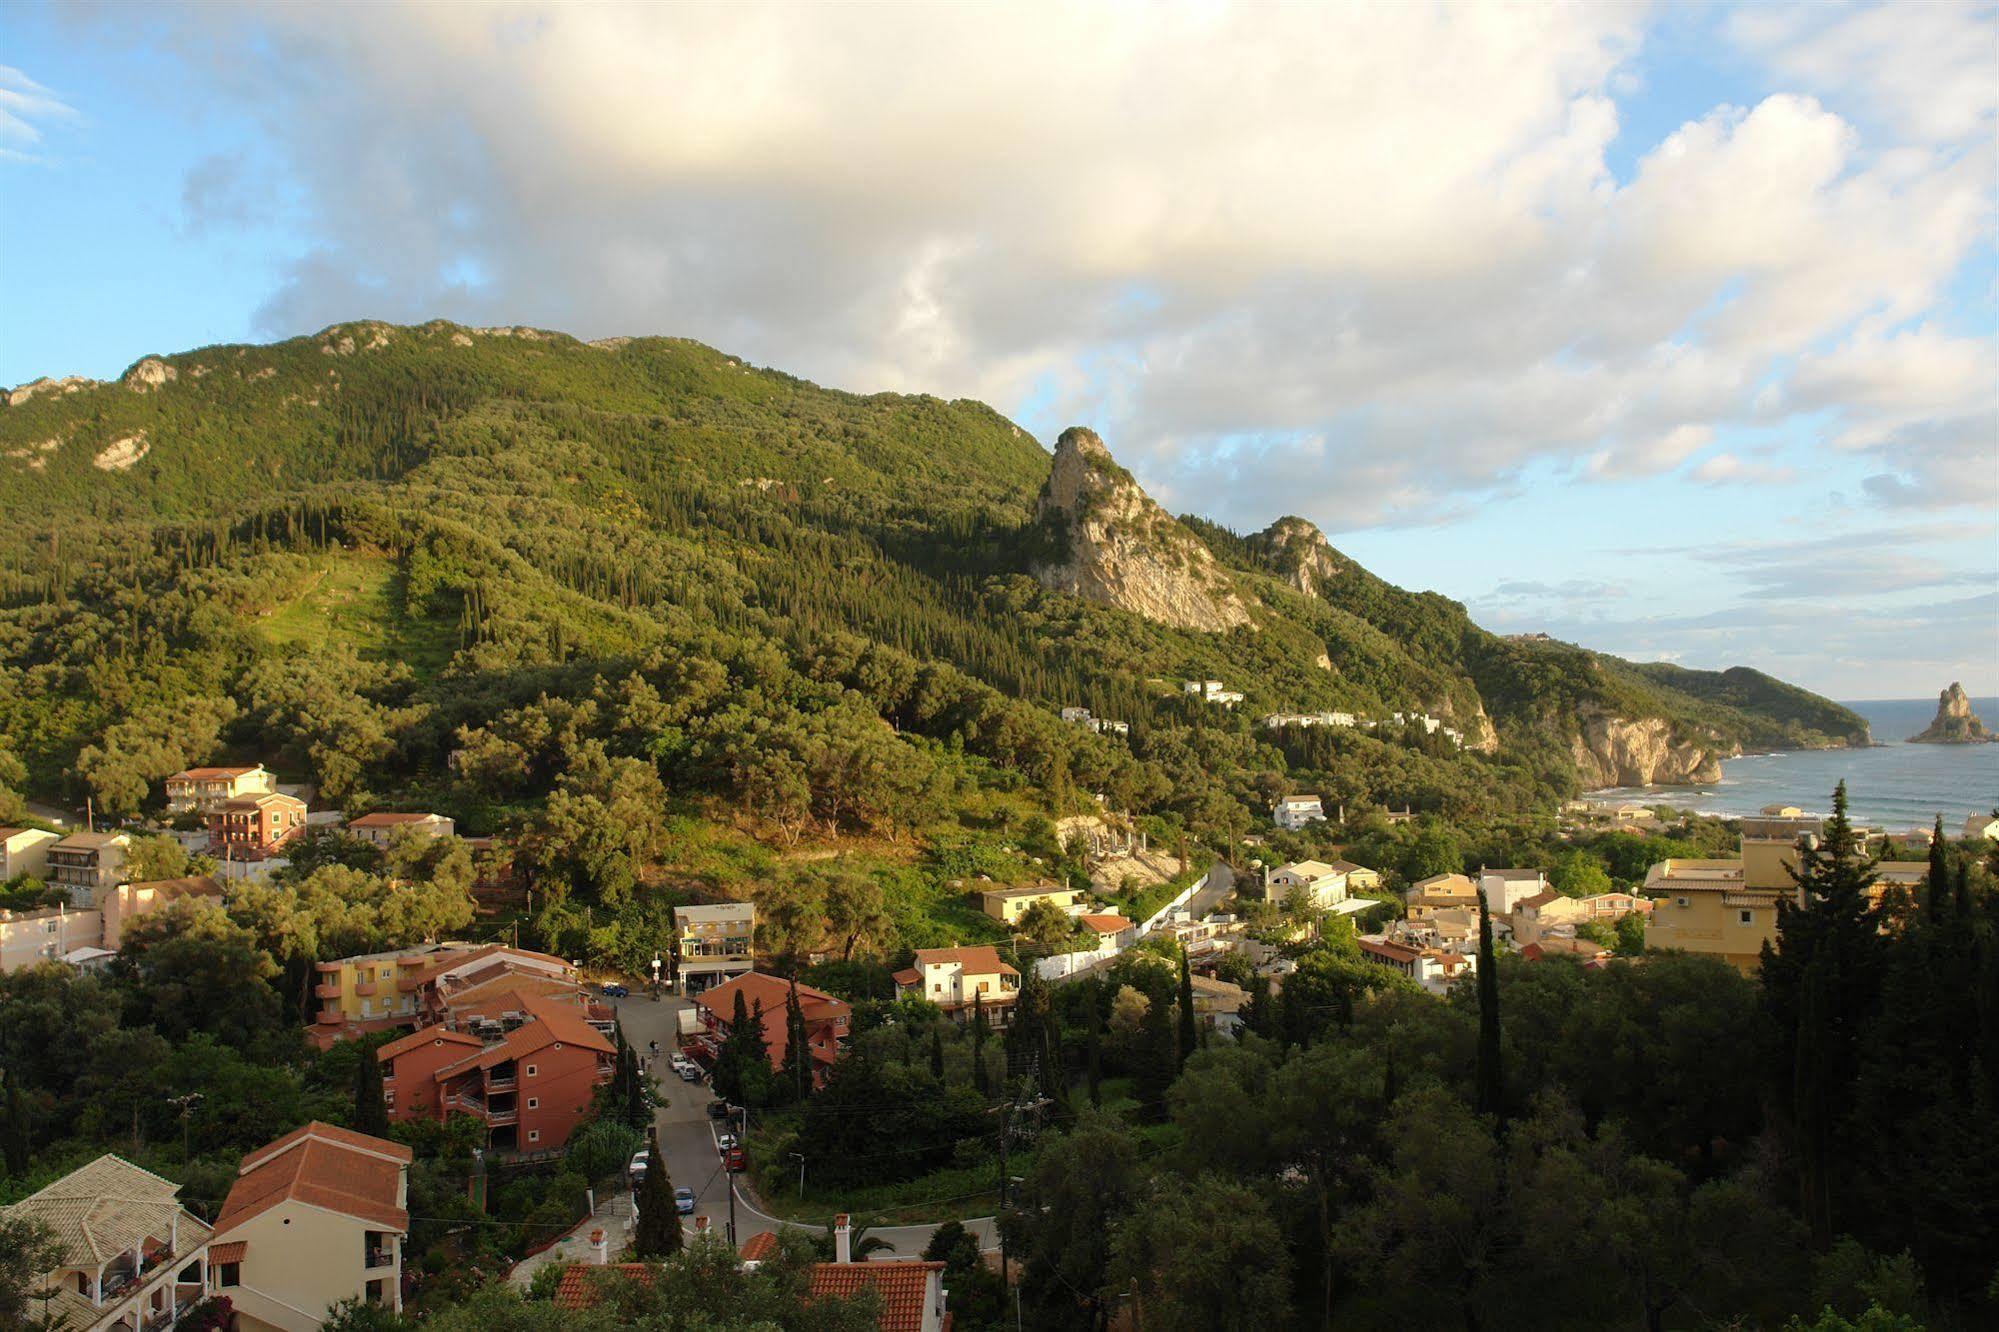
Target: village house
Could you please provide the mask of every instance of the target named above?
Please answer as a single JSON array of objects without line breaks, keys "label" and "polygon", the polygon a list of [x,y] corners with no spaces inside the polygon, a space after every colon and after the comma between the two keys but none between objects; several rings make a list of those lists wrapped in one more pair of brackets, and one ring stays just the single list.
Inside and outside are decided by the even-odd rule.
[{"label": "village house", "polygon": [[1243,1012],[1249,1001],[1248,991],[1234,983],[1194,972],[1189,978],[1197,1023],[1232,1038],[1239,1033],[1243,1024]]},{"label": "village house", "polygon": [[403,1242],[409,1231],[407,1176],[413,1152],[400,1144],[315,1120],[244,1157],[218,1217],[209,1254],[210,1291],[230,1299],[238,1332],[311,1332],[321,1326],[334,1303],[354,1297],[399,1313],[401,1304]]},{"label": "village house", "polygon": [[1469,954],[1475,952],[1478,941],[1478,930],[1476,912],[1462,907],[1443,907],[1429,910],[1422,916],[1414,916],[1389,924],[1388,934],[1394,941],[1426,948],[1438,948],[1448,951]]},{"label": "village house", "polygon": [[375,812],[347,821],[345,828],[348,833],[381,849],[386,849],[395,835],[406,830],[431,839],[453,836],[455,832],[455,820],[433,813]]},{"label": "village house", "polygon": [[1580,900],[1590,920],[1614,921],[1633,912],[1648,914],[1653,910],[1654,904],[1650,899],[1630,893],[1615,891]]},{"label": "village house", "polygon": [[[949,1332],[952,1320],[947,1308],[948,1292],[943,1284],[943,1262],[910,1259],[856,1260],[852,1252],[850,1217],[839,1213],[833,1223],[834,1261],[814,1263],[807,1279],[806,1301],[853,1297],[863,1290],[872,1289],[879,1299],[878,1329],[882,1332]],[[628,1279],[650,1284],[660,1269],[648,1263],[603,1264],[571,1264],[563,1270],[551,1298],[556,1309],[575,1313],[595,1307],[604,1296],[606,1284]],[[744,1269],[754,1270],[777,1250],[777,1235],[768,1229],[749,1236],[737,1251]]]},{"label": "village house", "polygon": [[1494,869],[1482,868],[1478,883],[1486,898],[1488,911],[1495,917],[1510,916],[1521,901],[1548,890],[1550,885],[1544,872],[1538,869],[1502,868]]},{"label": "village house", "polygon": [[1390,968],[1418,982],[1429,993],[1441,996],[1447,992],[1452,981],[1463,975],[1476,973],[1476,953],[1460,953],[1432,947],[1417,947],[1380,938],[1362,937],[1358,942],[1363,956],[1376,963]]},{"label": "village house", "polygon": [[1974,841],[1985,840],[1999,840],[1999,816],[1987,814],[1978,814],[1967,817],[1960,835],[1965,839]]},{"label": "village house", "polygon": [[[179,1204],[179,1185],[107,1153],[0,1211],[1,1216],[47,1226],[62,1254],[57,1267],[34,1275],[22,1327],[41,1326],[42,1315],[67,1332],[164,1332],[204,1296],[211,1228]],[[32,1296],[37,1291],[52,1291],[47,1301]]]},{"label": "village house", "polygon": [[1232,708],[1244,700],[1244,693],[1226,688],[1223,682],[1214,680],[1185,680],[1183,684],[1183,693],[1197,698],[1207,703]]},{"label": "village house", "polygon": [[207,808],[206,815],[211,853],[231,861],[255,861],[270,858],[303,832],[307,825],[307,806],[295,796],[273,792],[226,800]]},{"label": "village house", "polygon": [[751,901],[674,907],[676,970],[676,987],[681,996],[690,996],[754,970],[755,907]]},{"label": "village house", "polygon": [[1281,904],[1300,892],[1313,904],[1322,908],[1336,908],[1357,892],[1379,888],[1382,879],[1376,871],[1346,860],[1329,863],[1309,860],[1287,864],[1267,873],[1265,881],[1265,900]]},{"label": "village house", "polygon": [[1352,728],[1358,723],[1354,714],[1341,711],[1330,711],[1310,714],[1283,713],[1271,714],[1262,720],[1267,729],[1281,729],[1289,727],[1306,728],[1318,726],[1337,728]]},{"label": "village house", "polygon": [[925,999],[936,1004],[957,1021],[968,1021],[976,1002],[984,1009],[988,1021],[1003,1026],[1018,995],[1019,973],[1001,959],[993,945],[916,950],[912,966],[893,974],[899,996]]},{"label": "village house", "polygon": [[66,961],[82,949],[94,954],[102,951],[103,919],[101,911],[61,905],[23,910],[0,909],[0,974],[52,961]]},{"label": "village house", "polygon": [[1569,957],[1592,969],[1607,966],[1613,957],[1612,950],[1587,939],[1549,935],[1529,943],[1520,949],[1520,956],[1527,961],[1540,961],[1556,957]]},{"label": "village house", "polygon": [[454,1114],[469,1115],[485,1124],[485,1149],[501,1153],[550,1151],[562,1147],[592,1106],[598,1089],[614,1077],[615,1046],[573,1007],[533,996],[522,996],[524,1022],[491,1041],[438,1026],[426,1027],[381,1047],[375,1056],[382,1065],[385,1098],[393,1119],[429,1118],[442,1122]]},{"label": "village house", "polygon": [[1590,919],[1588,909],[1579,901],[1549,889],[1516,903],[1511,913],[1510,930],[1517,944],[1533,942],[1551,935],[1574,936],[1576,925]]},{"label": "village house", "polygon": [[1050,883],[1038,885],[982,891],[980,895],[983,914],[1012,926],[1035,903],[1045,901],[1072,915],[1086,897],[1083,890]]},{"label": "village house", "polygon": [[1155,931],[1156,936],[1171,940],[1178,945],[1189,959],[1190,966],[1213,965],[1222,954],[1236,949],[1242,941],[1240,920],[1236,916],[1224,913],[1214,913],[1200,919],[1172,920]]},{"label": "village house", "polygon": [[1129,946],[1135,939],[1136,928],[1133,922],[1124,916],[1112,913],[1086,913],[1076,917],[1079,924],[1089,931],[1097,938],[1100,949],[1110,953]]},{"label": "village house", "polygon": [[1315,794],[1280,797],[1273,808],[1272,819],[1279,828],[1289,831],[1296,831],[1314,822],[1322,822],[1326,819],[1321,798]]},{"label": "village house", "polygon": [[102,938],[96,942],[105,949],[115,953],[121,947],[125,931],[139,918],[182,900],[204,901],[220,905],[224,898],[224,888],[214,879],[206,874],[172,879],[120,884],[101,896]]},{"label": "village house", "polygon": [[125,855],[131,841],[126,834],[114,832],[82,832],[69,835],[47,847],[47,885],[67,890],[72,905],[93,909],[97,904],[100,894],[113,888],[121,881]]},{"label": "village house", "polygon": [[1475,916],[1478,904],[1478,887],[1466,874],[1446,873],[1419,880],[1409,888],[1405,901],[1406,914],[1410,920],[1423,920],[1443,910],[1471,911]]},{"label": "village house", "polygon": [[25,876],[48,881],[48,849],[60,840],[60,834],[46,830],[0,827],[0,884]]},{"label": "village house", "polygon": [[[789,1045],[787,1006],[793,983],[767,973],[751,972],[702,991],[694,1000],[702,1028],[694,1040],[711,1060],[730,1034],[737,994],[742,996],[746,1012],[754,1022],[760,1013],[766,1051],[772,1070],[782,1070]],[[849,1035],[852,1009],[848,1002],[800,982],[796,988],[816,1085],[836,1060],[841,1044]]]},{"label": "village house", "polygon": [[184,770],[165,778],[167,811],[172,814],[194,811],[207,812],[226,802],[274,793],[276,789],[275,776],[261,764],[244,767],[203,767]]}]

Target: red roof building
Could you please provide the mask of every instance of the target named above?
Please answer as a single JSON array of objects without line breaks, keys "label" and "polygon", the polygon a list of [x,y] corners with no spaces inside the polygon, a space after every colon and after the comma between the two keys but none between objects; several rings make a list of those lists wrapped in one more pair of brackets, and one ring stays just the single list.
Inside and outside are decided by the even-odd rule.
[{"label": "red roof building", "polygon": [[[754,1014],[761,1004],[763,1037],[772,1069],[782,1069],[788,1048],[787,1003],[794,983],[765,973],[751,972],[703,991],[693,1000],[704,1025],[700,1041],[712,1057],[731,1030],[736,996],[742,994],[746,1011]],[[796,988],[816,1077],[837,1059],[839,1045],[849,1033],[852,1006],[834,996],[802,983]]]}]

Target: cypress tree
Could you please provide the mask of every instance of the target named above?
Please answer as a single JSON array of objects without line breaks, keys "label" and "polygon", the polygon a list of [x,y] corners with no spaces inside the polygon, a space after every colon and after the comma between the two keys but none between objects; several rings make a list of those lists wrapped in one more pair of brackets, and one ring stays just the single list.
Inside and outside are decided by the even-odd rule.
[{"label": "cypress tree", "polygon": [[1183,1068],[1197,1046],[1197,1029],[1190,964],[1183,950],[1180,962],[1178,1027],[1178,1067]]},{"label": "cypress tree", "polygon": [[801,1104],[809,1097],[812,1089],[811,1056],[795,979],[789,987],[786,1003],[786,1048],[781,1079],[783,1095]]},{"label": "cypress tree", "polygon": [[375,1049],[363,1043],[359,1051],[354,1092],[355,1104],[353,1125],[356,1131],[378,1137],[387,1136],[389,1124],[380,1065]]},{"label": "cypress tree", "polygon": [[1102,1071],[1101,1048],[1102,1018],[1100,1008],[1100,993],[1093,979],[1087,992],[1086,1058],[1086,1071],[1089,1096],[1093,1106],[1100,1106]]},{"label": "cypress tree", "polygon": [[972,1024],[974,1086],[981,1096],[991,1097],[990,1076],[984,1052],[989,1035],[989,1026],[984,1009],[982,995],[975,995]]},{"label": "cypress tree", "polygon": [[27,1112],[19,1087],[18,1075],[6,1076],[4,1107],[4,1119],[0,1121],[0,1160],[4,1162],[8,1174],[17,1177],[24,1175],[29,1168],[30,1142]]},{"label": "cypress tree", "polygon": [[1488,902],[1482,885],[1479,891],[1479,941],[1477,991],[1479,1003],[1479,1021],[1476,1072],[1476,1109],[1479,1114],[1493,1116],[1496,1123],[1503,1127],[1505,1121],[1504,1088],[1497,975]]},{"label": "cypress tree", "polygon": [[627,1124],[634,1129],[645,1129],[651,1118],[644,1078],[637,1053],[629,1044],[625,1044],[618,1058],[618,1064],[623,1085],[622,1112]]},{"label": "cypress tree", "polygon": [[1940,943],[1945,942],[1941,936],[1950,919],[1953,893],[1949,868],[1949,851],[1944,832],[1942,817],[1938,815],[1935,820],[1929,853],[1926,880],[1926,899],[1923,904],[1929,927],[1935,932]]},{"label": "cypress tree", "polygon": [[640,1260],[656,1261],[670,1257],[684,1247],[681,1224],[665,1157],[660,1146],[657,1129],[648,1131],[648,1163],[636,1200],[638,1215],[633,1234],[634,1251]]},{"label": "cypress tree", "polygon": [[945,1063],[941,1031],[941,1025],[933,1025],[930,1055],[930,1063],[932,1074],[941,1081],[944,1077]]}]

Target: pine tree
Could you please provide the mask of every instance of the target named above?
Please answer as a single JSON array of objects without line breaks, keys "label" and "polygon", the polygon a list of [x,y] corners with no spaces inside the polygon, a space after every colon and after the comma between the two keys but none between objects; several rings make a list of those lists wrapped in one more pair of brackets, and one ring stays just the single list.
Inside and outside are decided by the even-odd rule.
[{"label": "pine tree", "polygon": [[683,1242],[681,1223],[665,1156],[660,1147],[657,1129],[648,1132],[648,1152],[647,1167],[636,1198],[638,1215],[633,1234],[634,1252],[640,1260],[655,1261],[667,1258],[681,1251]]},{"label": "pine tree", "polygon": [[1491,1115],[1502,1128],[1505,1121],[1504,1086],[1497,976],[1489,907],[1482,885],[1479,892],[1479,940],[1477,990],[1479,1005],[1479,1021],[1476,1072],[1476,1110],[1482,1115]]},{"label": "pine tree", "polygon": [[389,1125],[380,1064],[374,1049],[363,1043],[359,1049],[354,1094],[355,1105],[353,1126],[356,1131],[378,1137],[386,1137]]},{"label": "pine tree", "polygon": [[1178,1018],[1178,1064],[1182,1069],[1196,1048],[1198,1038],[1190,964],[1183,950],[1180,963]]}]

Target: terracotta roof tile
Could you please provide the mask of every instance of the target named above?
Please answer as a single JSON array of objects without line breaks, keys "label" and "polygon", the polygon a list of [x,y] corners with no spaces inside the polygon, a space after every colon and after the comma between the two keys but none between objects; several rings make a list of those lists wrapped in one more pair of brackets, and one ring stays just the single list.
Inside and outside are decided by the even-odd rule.
[{"label": "terracotta roof tile", "polygon": [[1077,918],[1085,925],[1100,934],[1115,934],[1131,927],[1133,922],[1123,916],[1115,914],[1086,914]]},{"label": "terracotta roof tile", "polygon": [[208,1258],[211,1265],[242,1262],[247,1249],[247,1242],[235,1241],[211,1245],[208,1252]]},{"label": "terracotta roof tile", "polygon": [[969,974],[1018,975],[1018,972],[999,958],[996,948],[989,945],[940,949],[920,949],[915,951],[915,965],[920,968],[928,965],[957,963]]},{"label": "terracotta roof tile", "polygon": [[752,1235],[741,1245],[740,1256],[743,1261],[759,1261],[767,1257],[777,1249],[777,1236],[774,1231],[764,1230]]},{"label": "terracotta roof tile", "polygon": [[556,1307],[573,1312],[591,1308],[599,1302],[603,1284],[617,1278],[635,1279],[651,1286],[657,1270],[650,1264],[634,1262],[599,1267],[585,1264],[572,1264],[563,1271],[552,1298]]},{"label": "terracotta roof tile", "polygon": [[294,1200],[404,1233],[408,1227],[408,1214],[402,1205],[402,1171],[413,1158],[410,1149],[397,1143],[315,1121],[246,1156],[217,1219],[216,1233],[225,1232],[282,1202]]},{"label": "terracotta roof tile", "polygon": [[467,1046],[476,1049],[483,1048],[483,1042],[476,1037],[464,1033],[453,1031],[439,1024],[420,1029],[405,1035],[378,1048],[375,1053],[379,1062],[388,1063],[401,1055],[437,1042]]},{"label": "terracotta roof tile", "polygon": [[867,1288],[875,1289],[881,1300],[880,1328],[885,1332],[921,1332],[930,1273],[943,1271],[944,1263],[899,1260],[874,1262],[818,1263],[813,1267],[809,1290],[811,1298],[850,1297]]}]

